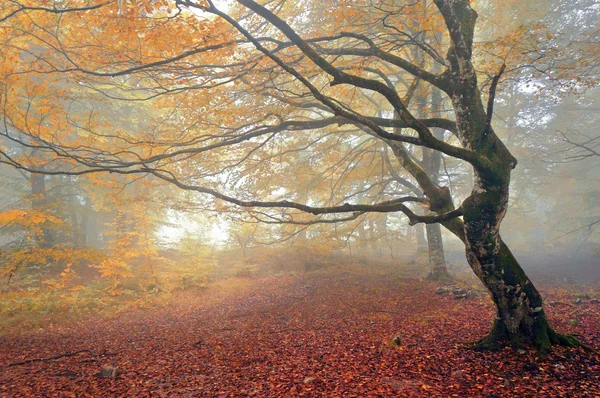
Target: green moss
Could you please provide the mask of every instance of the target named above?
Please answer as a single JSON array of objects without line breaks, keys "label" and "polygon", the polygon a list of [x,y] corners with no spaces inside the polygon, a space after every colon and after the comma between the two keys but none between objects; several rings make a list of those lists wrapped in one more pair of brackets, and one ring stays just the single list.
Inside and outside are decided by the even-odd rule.
[{"label": "green moss", "polygon": [[550,352],[553,345],[557,345],[574,348],[581,348],[589,352],[597,353],[599,352],[581,342],[572,335],[558,333],[551,328],[544,313],[542,311],[536,318],[531,331],[531,337],[521,333],[511,336],[509,336],[504,326],[497,319],[494,323],[488,335],[487,335],[473,346],[477,350],[497,350],[509,344],[515,349],[519,348],[528,343],[530,343],[537,349],[543,357]]},{"label": "green moss", "polygon": [[497,350],[503,348],[507,342],[507,335],[505,327],[497,320],[495,320],[491,329],[489,333],[482,339],[475,343],[474,349],[479,350]]},{"label": "green moss", "polygon": [[552,344],[551,340],[550,335],[553,332],[548,323],[545,315],[542,311],[536,318],[532,329],[533,335],[533,344],[536,348],[542,355],[546,355],[550,351]]}]

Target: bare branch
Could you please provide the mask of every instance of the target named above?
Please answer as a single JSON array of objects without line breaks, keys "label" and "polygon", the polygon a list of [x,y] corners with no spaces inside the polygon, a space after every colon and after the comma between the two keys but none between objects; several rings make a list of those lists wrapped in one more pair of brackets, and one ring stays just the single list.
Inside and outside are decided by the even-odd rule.
[{"label": "bare branch", "polygon": [[[251,0],[238,0],[239,3],[247,7],[264,18],[281,31],[310,59],[324,71],[333,77],[332,86],[339,84],[348,84],[377,92],[384,96],[394,108],[402,121],[418,133],[419,137],[417,145],[423,146],[440,151],[446,154],[466,161],[480,167],[485,163],[485,159],[468,149],[456,147],[434,137],[430,130],[411,114],[403,103],[397,92],[380,81],[368,79],[346,73],[335,67],[322,57],[285,22],[266,8]],[[326,96],[304,76],[288,64],[267,49],[251,34],[229,15],[219,10],[211,2],[209,7],[204,7],[186,0],[177,0],[178,4],[203,10],[219,16],[236,28],[242,34],[260,51],[269,57],[283,69],[301,82],[304,86],[308,88],[313,96],[331,109],[336,115],[350,119],[362,124],[371,129],[382,138],[397,141],[396,135],[387,132],[364,116],[347,110],[336,103]]]},{"label": "bare branch", "polygon": [[60,8],[52,7],[54,8],[28,6],[20,4],[18,8],[6,15],[0,18],[0,22],[4,22],[10,18],[15,16],[20,13],[28,11],[39,11],[57,14],[60,14],[74,12],[80,12],[93,10],[101,7],[109,3],[102,3],[96,5],[85,7],[64,8]]},{"label": "bare branch", "polygon": [[503,64],[498,73],[494,77],[491,84],[489,91],[489,95],[487,107],[487,111],[484,131],[484,135],[488,134],[491,128],[491,125],[493,113],[493,109],[496,91],[499,80],[506,68],[506,64]]}]

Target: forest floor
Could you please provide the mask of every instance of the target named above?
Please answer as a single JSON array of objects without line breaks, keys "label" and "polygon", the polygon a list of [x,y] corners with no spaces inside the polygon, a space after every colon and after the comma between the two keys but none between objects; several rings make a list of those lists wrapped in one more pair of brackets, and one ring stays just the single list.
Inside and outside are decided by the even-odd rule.
[{"label": "forest floor", "polygon": [[[125,313],[116,318],[92,318],[60,326],[55,325],[27,333],[10,333],[0,336],[0,397],[293,397],[298,396],[311,397],[600,397],[600,356],[577,349],[554,348],[551,354],[541,359],[534,350],[476,352],[467,344],[484,336],[491,324],[494,309],[484,293],[465,299],[456,299],[452,293],[436,294],[437,284],[403,277],[393,270],[353,269],[220,281],[201,293],[183,293],[170,304],[162,307]],[[594,347],[600,342],[600,290],[596,287],[562,287],[542,285],[540,289],[546,298],[546,308],[552,323],[559,331],[573,333]],[[389,343],[397,336],[401,339],[400,347]]]}]

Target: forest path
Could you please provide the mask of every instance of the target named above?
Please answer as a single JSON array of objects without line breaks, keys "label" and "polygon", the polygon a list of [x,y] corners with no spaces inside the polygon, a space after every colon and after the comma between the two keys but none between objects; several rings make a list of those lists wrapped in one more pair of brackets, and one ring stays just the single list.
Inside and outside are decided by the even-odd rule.
[{"label": "forest path", "polygon": [[[522,397],[531,396],[575,397],[600,396],[600,356],[557,347],[546,359],[537,358],[536,352],[506,350],[480,353],[470,350],[465,343],[483,337],[490,325],[494,312],[486,295],[458,301],[450,294],[436,294],[436,284],[412,279],[400,279],[396,273],[355,268],[347,271],[325,271],[298,276],[286,275],[240,280],[217,284],[200,294],[184,293],[172,304],[161,308],[125,313],[114,319],[90,319],[68,326],[43,329],[35,332],[0,337],[0,397],[117,397],[281,397],[454,396]],[[576,293],[555,288],[546,288],[548,312],[558,330],[581,334],[585,341],[593,345],[600,340],[600,305],[588,296],[575,305]],[[117,367],[120,373],[115,377],[98,377],[103,364]],[[6,365],[28,359],[45,358],[89,349],[74,355],[10,366]],[[398,348],[390,343],[397,335],[403,342]]]}]

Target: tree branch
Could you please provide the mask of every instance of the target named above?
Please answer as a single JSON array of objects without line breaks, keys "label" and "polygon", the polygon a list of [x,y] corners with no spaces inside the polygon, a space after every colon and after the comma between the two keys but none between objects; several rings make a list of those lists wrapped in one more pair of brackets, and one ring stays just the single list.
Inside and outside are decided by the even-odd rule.
[{"label": "tree branch", "polygon": [[400,68],[414,76],[431,84],[445,92],[448,92],[448,82],[445,75],[436,75],[429,72],[408,61],[403,58],[382,50],[370,39],[364,35],[351,32],[342,32],[340,36],[354,38],[365,42],[370,48],[346,48],[342,47],[333,49],[319,47],[325,54],[332,55],[343,55],[370,56],[375,57]]},{"label": "tree branch", "polygon": [[[411,114],[403,103],[396,91],[379,81],[348,74],[335,67],[322,57],[285,22],[266,8],[251,0],[238,0],[238,2],[261,16],[284,34],[310,59],[334,79],[329,85],[347,84],[377,92],[385,97],[398,113],[401,120],[418,133],[419,139],[417,145],[423,146],[440,151],[448,155],[464,160],[477,166],[482,166],[483,159],[475,153],[467,149],[454,146],[435,138],[429,129]],[[258,49],[274,61],[284,70],[293,76],[309,89],[313,96],[331,109],[338,116],[345,117],[367,126],[382,138],[397,141],[396,136],[387,132],[367,118],[359,114],[346,110],[326,96],[300,73],[264,47],[261,43],[236,21],[231,17],[218,9],[209,1],[209,8],[198,5],[188,0],[177,0],[177,4],[188,6],[218,15],[232,25],[241,33]]]},{"label": "tree branch", "polygon": [[37,7],[21,5],[15,10],[4,16],[0,18],[0,23],[5,21],[14,16],[22,12],[29,11],[40,11],[57,14],[60,14],[72,12],[77,12],[88,11],[97,9],[109,3],[102,3],[97,5],[85,7],[73,8],[62,8],[64,9],[57,8]]},{"label": "tree branch", "polygon": [[498,73],[494,77],[492,81],[490,86],[489,93],[486,118],[484,131],[484,135],[488,134],[491,128],[491,124],[493,115],[493,109],[496,91],[499,80],[506,68],[506,64],[503,63]]}]

